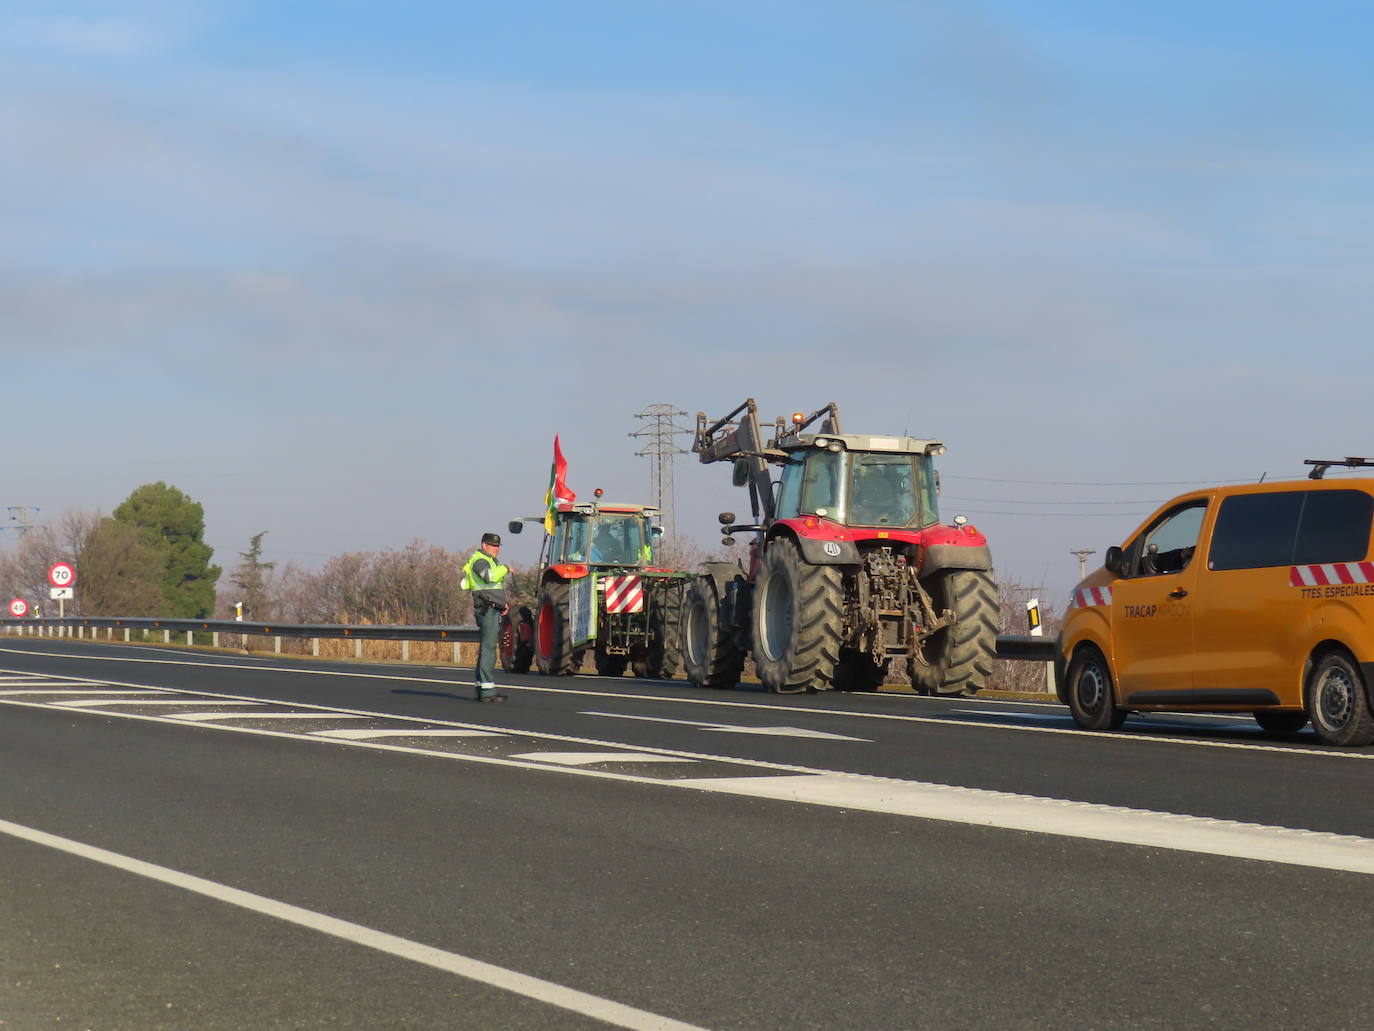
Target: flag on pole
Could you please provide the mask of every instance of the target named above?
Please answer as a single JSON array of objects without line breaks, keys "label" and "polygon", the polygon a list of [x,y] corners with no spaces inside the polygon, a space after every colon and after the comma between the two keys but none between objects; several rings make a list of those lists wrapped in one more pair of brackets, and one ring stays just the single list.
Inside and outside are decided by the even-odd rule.
[{"label": "flag on pole", "polygon": [[550,481],[545,500],[546,512],[544,523],[547,534],[553,534],[555,526],[555,510],[568,510],[576,499],[575,493],[567,487],[566,480],[567,463],[561,451],[558,434],[554,442],[554,460],[551,468]]}]

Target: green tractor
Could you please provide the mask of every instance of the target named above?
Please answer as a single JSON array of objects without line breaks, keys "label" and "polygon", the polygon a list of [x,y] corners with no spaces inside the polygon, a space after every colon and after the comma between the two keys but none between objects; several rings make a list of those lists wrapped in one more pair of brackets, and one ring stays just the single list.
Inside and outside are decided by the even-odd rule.
[{"label": "green tractor", "polygon": [[[539,585],[536,606],[514,608],[502,619],[499,652],[504,671],[523,674],[533,667],[543,675],[560,676],[578,673],[590,652],[598,675],[620,677],[629,667],[638,678],[670,679],[678,674],[681,664],[679,632],[684,592],[693,575],[658,566],[655,554],[661,538],[660,510],[651,506],[602,502],[599,489],[595,501],[576,503],[556,512],[554,532],[545,536],[539,561]],[[509,532],[520,534],[525,523],[543,523],[543,517],[529,517],[508,523]]]}]

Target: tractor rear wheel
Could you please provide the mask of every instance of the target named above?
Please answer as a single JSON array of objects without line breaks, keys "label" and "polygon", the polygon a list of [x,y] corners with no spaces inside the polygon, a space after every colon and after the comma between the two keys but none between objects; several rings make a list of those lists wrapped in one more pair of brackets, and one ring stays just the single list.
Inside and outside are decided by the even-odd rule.
[{"label": "tractor rear wheel", "polygon": [[541,590],[535,622],[535,657],[539,672],[545,675],[559,676],[568,675],[574,672],[573,653],[571,642],[571,628],[568,616],[569,584],[560,580],[550,580]]},{"label": "tractor rear wheel", "polygon": [[528,606],[521,606],[519,609],[502,617],[500,628],[499,651],[502,668],[507,673],[526,673],[530,668],[534,653],[534,639],[533,616]]},{"label": "tractor rear wheel", "polygon": [[737,646],[730,628],[722,625],[720,604],[713,581],[709,576],[703,576],[692,584],[687,593],[682,620],[682,652],[686,677],[695,687],[734,688],[739,682],[746,656]]},{"label": "tractor rear wheel", "polygon": [[792,540],[776,539],[766,548],[756,584],[753,626],[754,656],[760,680],[769,692],[786,693],[831,689],[840,653],[843,600],[841,570],[835,566],[805,564]]},{"label": "tractor rear wheel", "polygon": [[924,585],[930,595],[937,615],[947,609],[954,611],[956,621],[924,641],[923,652],[928,664],[923,665],[913,660],[911,666],[911,682],[914,689],[923,694],[952,695],[977,692],[987,684],[993,668],[1000,612],[1000,605],[996,584],[990,572],[979,570],[951,569],[936,574]]},{"label": "tractor rear wheel", "polygon": [[652,679],[671,679],[678,674],[681,664],[681,630],[683,601],[680,583],[671,583],[648,592],[650,638],[645,648],[633,662],[633,671],[637,677]]}]

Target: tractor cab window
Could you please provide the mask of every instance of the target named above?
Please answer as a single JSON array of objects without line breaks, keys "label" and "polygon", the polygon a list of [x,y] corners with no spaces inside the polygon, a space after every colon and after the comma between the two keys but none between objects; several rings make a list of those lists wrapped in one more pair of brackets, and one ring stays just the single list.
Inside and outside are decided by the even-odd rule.
[{"label": "tractor cab window", "polygon": [[915,522],[918,508],[914,456],[910,454],[859,453],[852,456],[852,480],[848,524],[859,526],[910,526]]},{"label": "tractor cab window", "polygon": [[[566,540],[566,550],[563,554],[563,561],[580,563],[588,561],[588,521],[584,518],[577,518],[560,524],[559,531],[564,532]],[[556,541],[553,554],[559,554]]]},{"label": "tractor cab window", "polygon": [[792,452],[782,470],[777,506],[777,517],[781,519],[789,519],[797,517],[800,513],[800,504],[802,484],[804,472],[804,461],[798,452]]},{"label": "tractor cab window", "polygon": [[800,490],[799,514],[813,514],[840,522],[844,522],[844,479],[842,468],[844,456],[842,452],[820,451],[810,451],[805,458]]},{"label": "tractor cab window", "polygon": [[615,565],[639,565],[644,558],[643,551],[646,542],[643,538],[642,517],[630,515],[617,515],[601,514],[592,535],[590,563],[594,564]]}]

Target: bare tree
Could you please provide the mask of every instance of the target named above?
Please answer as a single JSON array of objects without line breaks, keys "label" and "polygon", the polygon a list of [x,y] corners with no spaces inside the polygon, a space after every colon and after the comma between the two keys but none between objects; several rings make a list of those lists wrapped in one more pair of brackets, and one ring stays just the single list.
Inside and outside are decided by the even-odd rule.
[{"label": "bare tree", "polygon": [[80,614],[98,616],[156,616],[162,613],[164,605],[161,585],[166,560],[161,550],[151,543],[137,527],[105,518],[88,536],[80,552],[79,567],[82,587],[76,592],[81,604]]}]

